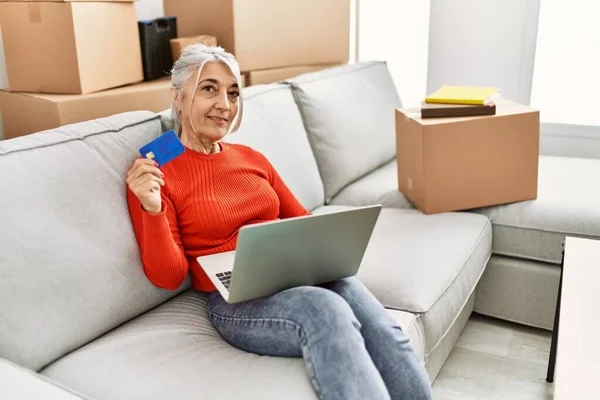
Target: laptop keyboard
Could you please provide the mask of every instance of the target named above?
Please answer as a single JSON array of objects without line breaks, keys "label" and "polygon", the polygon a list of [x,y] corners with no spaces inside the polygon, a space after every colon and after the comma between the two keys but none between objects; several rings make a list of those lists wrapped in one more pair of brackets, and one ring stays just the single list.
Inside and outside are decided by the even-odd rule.
[{"label": "laptop keyboard", "polygon": [[221,273],[217,273],[216,275],[221,282],[225,287],[225,288],[229,289],[231,279],[232,271],[228,271]]}]

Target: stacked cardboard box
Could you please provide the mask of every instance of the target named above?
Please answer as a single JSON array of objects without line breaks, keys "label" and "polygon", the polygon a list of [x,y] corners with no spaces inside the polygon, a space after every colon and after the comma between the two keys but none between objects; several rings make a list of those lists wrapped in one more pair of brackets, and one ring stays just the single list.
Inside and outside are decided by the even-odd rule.
[{"label": "stacked cardboard box", "polygon": [[249,71],[245,73],[247,86],[263,84],[267,84],[283,80],[297,76],[301,74],[312,72],[337,66],[342,64],[341,62],[339,63],[329,64],[307,65],[287,67],[268,69]]},{"label": "stacked cardboard box", "polygon": [[[171,39],[170,43],[173,60],[176,61],[180,56],[183,50],[188,46],[195,44],[203,44],[207,46],[217,46],[218,44],[216,37],[211,35],[196,35],[198,36],[184,37],[180,37],[175,39]],[[246,87],[246,75],[241,73],[241,82],[239,83],[240,87]]]},{"label": "stacked cardboard box", "polygon": [[0,106],[6,139],[12,138],[87,120],[104,117],[128,111],[147,110],[158,112],[168,108],[170,101],[170,78],[166,77],[160,79],[92,93],[76,95],[54,94],[42,94],[0,91]]},{"label": "stacked cardboard box", "polygon": [[[150,83],[137,83],[143,80],[142,61],[134,0],[48,0],[0,0],[0,22],[4,43],[9,89],[0,93],[0,111],[4,111],[5,137],[10,138],[71,123],[137,109],[162,110],[169,106],[168,79]],[[285,2],[269,0],[244,1],[224,0],[164,0],[165,14],[177,17],[178,37],[183,38],[212,34],[220,45],[235,55],[242,71],[243,85],[268,83],[347,62],[349,57],[350,5],[349,0],[307,0],[300,2]]]},{"label": "stacked cardboard box", "polygon": [[[0,109],[3,117],[5,138],[11,138],[67,124],[137,109],[148,109],[159,111],[167,108],[169,103],[168,82],[163,80],[152,85],[135,83],[143,81],[142,63],[137,19],[133,0],[105,1],[98,2],[58,0],[49,2],[33,1],[0,1],[0,23],[5,54],[9,90],[0,92]],[[156,87],[162,87],[167,94],[159,93]],[[124,87],[119,90],[110,90],[118,87]]]},{"label": "stacked cardboard box", "polygon": [[247,85],[272,82],[294,76],[302,73],[330,67],[348,62],[350,45],[350,2],[346,0],[328,0],[280,1],[266,0],[246,1],[224,0],[164,0],[165,14],[178,17],[178,36],[185,37],[206,34],[215,36],[220,46],[235,55],[246,78]]},{"label": "stacked cardboard box", "polygon": [[217,46],[218,43],[216,37],[211,35],[197,35],[199,36],[186,37],[182,37],[170,40],[170,43],[173,61],[177,61],[181,54],[184,49],[188,46],[194,44],[203,44],[207,46]]},{"label": "stacked cardboard box", "polygon": [[55,2],[0,2],[0,25],[2,29],[8,79],[11,91],[76,94],[88,93],[137,82],[143,79],[138,29],[134,2],[75,2],[59,1]]},{"label": "stacked cardboard box", "polygon": [[539,157],[539,111],[508,100],[497,100],[495,115],[441,118],[422,118],[420,109],[396,109],[398,185],[400,191],[418,208],[427,214],[469,209],[537,198],[538,161]]}]

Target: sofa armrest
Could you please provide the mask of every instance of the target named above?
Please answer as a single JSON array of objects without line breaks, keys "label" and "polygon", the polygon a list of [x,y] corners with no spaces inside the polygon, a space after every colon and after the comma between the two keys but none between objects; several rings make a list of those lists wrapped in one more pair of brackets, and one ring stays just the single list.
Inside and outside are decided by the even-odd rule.
[{"label": "sofa armrest", "polygon": [[67,389],[37,373],[17,365],[5,359],[0,358],[0,398],[6,399],[23,400],[45,399],[50,400],[80,400],[85,398]]}]

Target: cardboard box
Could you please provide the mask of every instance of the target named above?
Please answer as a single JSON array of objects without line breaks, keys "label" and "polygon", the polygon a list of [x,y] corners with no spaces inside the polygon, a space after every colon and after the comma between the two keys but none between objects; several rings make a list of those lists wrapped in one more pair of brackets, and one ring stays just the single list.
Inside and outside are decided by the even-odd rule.
[{"label": "cardboard box", "polygon": [[217,46],[217,41],[215,36],[207,35],[198,35],[200,36],[186,37],[182,37],[169,40],[171,48],[172,56],[174,62],[180,57],[181,53],[187,46],[200,43],[209,46]]},{"label": "cardboard box", "polygon": [[460,210],[533,199],[537,197],[538,162],[539,156],[539,111],[507,100],[497,102],[497,112],[494,116],[422,119],[419,110],[396,110],[396,120],[398,179],[399,189],[414,205],[426,214]]},{"label": "cardboard box", "polygon": [[[96,2],[99,0],[0,0],[0,2],[54,2],[62,2],[60,3],[69,2]],[[102,0],[102,2],[117,2],[132,3],[140,0]]]},{"label": "cardboard box", "polygon": [[[0,2],[96,2],[99,0],[0,0]],[[102,0],[102,2],[121,2],[132,3],[140,0]]]},{"label": "cardboard box", "polygon": [[246,72],[248,86],[262,84],[267,84],[287,79],[306,73],[334,67],[341,64],[326,64],[324,65],[312,65],[288,67],[271,69],[250,71]]},{"label": "cardboard box", "polygon": [[267,0],[242,1],[228,0],[164,0],[165,14],[176,16],[179,36],[184,37],[205,34],[216,36],[219,45],[235,55],[242,71],[248,71],[298,65],[324,64],[345,62],[349,60],[350,32],[350,0],[315,0],[293,1]]},{"label": "cardboard box", "polygon": [[141,81],[143,77],[140,44],[134,3],[74,2],[0,2],[0,22],[5,53],[9,90],[14,91],[42,93],[63,93],[72,94],[87,93]]},{"label": "cardboard box", "polygon": [[77,95],[35,94],[0,91],[0,109],[4,127],[4,134],[7,139],[58,127],[64,125],[113,115],[124,112],[140,110],[147,110],[158,112],[167,109],[170,105],[171,98],[170,91],[171,83],[170,78],[165,77],[160,79],[89,94]]}]

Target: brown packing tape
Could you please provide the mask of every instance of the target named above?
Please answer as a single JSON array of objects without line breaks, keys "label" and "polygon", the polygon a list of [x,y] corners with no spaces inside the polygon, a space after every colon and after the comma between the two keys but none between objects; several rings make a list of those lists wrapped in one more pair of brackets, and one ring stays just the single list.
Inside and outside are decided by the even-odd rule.
[{"label": "brown packing tape", "polygon": [[42,19],[41,14],[40,4],[34,3],[28,3],[28,7],[29,21],[32,23],[37,23],[41,22]]},{"label": "brown packing tape", "polygon": [[199,36],[187,37],[183,37],[172,39],[170,39],[170,42],[173,60],[174,62],[178,59],[182,52],[187,46],[200,43],[209,46],[217,46],[217,40],[215,36],[209,35],[197,35]]},{"label": "brown packing tape", "polygon": [[245,71],[248,79],[248,86],[263,84],[269,84],[274,82],[281,81],[306,73],[317,71],[334,67],[342,64],[345,62],[339,62],[341,63],[310,65],[303,65],[287,67],[275,68],[261,70]]}]

